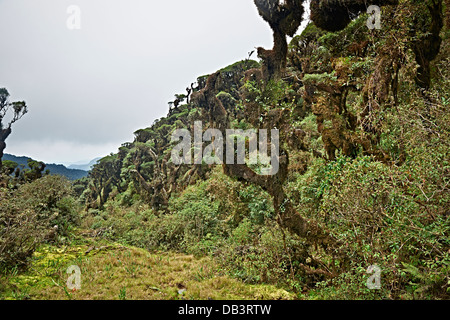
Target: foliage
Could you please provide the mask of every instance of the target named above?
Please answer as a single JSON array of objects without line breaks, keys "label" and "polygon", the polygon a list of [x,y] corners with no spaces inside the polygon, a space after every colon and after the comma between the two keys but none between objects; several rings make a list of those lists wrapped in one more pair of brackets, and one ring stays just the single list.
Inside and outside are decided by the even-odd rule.
[{"label": "foliage", "polygon": [[[6,145],[5,140],[11,135],[12,131],[12,125],[16,122],[20,120],[28,111],[28,107],[24,101],[20,101],[10,102],[9,99],[10,94],[6,88],[0,88],[0,170],[2,167],[2,159]],[[11,114],[10,110],[12,110],[12,116],[7,114]]]},{"label": "foliage", "polygon": [[[48,245],[40,246],[33,256],[31,266],[26,273],[12,272],[5,277],[0,277],[0,299],[31,300],[116,300],[125,298],[129,300],[177,300],[181,299],[196,300],[236,300],[240,299],[291,300],[295,298],[293,294],[272,285],[255,285],[247,284],[224,274],[217,263],[209,257],[196,258],[191,255],[169,252],[150,252],[136,247],[126,246],[97,239],[80,239],[81,243],[72,244],[63,248]],[[67,267],[78,265],[81,271],[81,290],[71,290],[67,288]],[[183,286],[188,289],[180,295],[178,286]]]}]

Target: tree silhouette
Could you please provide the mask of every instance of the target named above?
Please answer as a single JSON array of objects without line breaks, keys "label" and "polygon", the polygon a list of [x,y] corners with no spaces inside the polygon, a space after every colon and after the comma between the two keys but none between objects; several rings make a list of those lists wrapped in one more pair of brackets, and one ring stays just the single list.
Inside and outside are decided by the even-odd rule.
[{"label": "tree silhouette", "polygon": [[274,43],[273,49],[267,50],[261,47],[257,48],[258,55],[263,61],[263,75],[266,80],[280,77],[285,69],[288,50],[288,46],[286,36],[294,36],[302,21],[302,17],[304,12],[303,4],[303,0],[253,0],[261,17],[267,22],[273,31]]},{"label": "tree silhouette", "polygon": [[[6,147],[6,143],[5,142],[12,132],[11,128],[13,124],[22,118],[28,111],[25,101],[9,102],[9,91],[5,88],[0,88],[0,169],[2,168],[2,164],[1,160],[3,156],[3,153]],[[6,125],[4,124],[4,120],[6,116],[11,109],[13,112],[12,118],[8,121]]]}]

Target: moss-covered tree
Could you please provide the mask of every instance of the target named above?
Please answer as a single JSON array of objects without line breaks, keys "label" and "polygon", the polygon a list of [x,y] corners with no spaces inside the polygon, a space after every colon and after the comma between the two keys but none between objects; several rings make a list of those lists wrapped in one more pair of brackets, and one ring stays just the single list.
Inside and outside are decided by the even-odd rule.
[{"label": "moss-covered tree", "polygon": [[311,13],[310,17],[314,24],[320,28],[327,31],[338,31],[343,29],[357,16],[362,13],[367,11],[367,8],[371,5],[376,5],[381,6],[398,4],[398,0],[374,0],[370,1],[364,0],[311,0],[310,7]]},{"label": "moss-covered tree", "polygon": [[[440,33],[444,24],[444,19],[448,20],[448,12],[444,16],[443,9],[443,0],[410,1],[388,0],[375,0],[368,2],[365,0],[312,0],[310,4],[311,12],[311,19],[315,25],[327,31],[335,32],[343,29],[356,17],[361,14],[366,12],[369,5],[387,6],[390,5],[398,5],[402,7],[407,7],[411,5],[413,9],[405,15],[406,20],[410,14],[414,18],[409,28],[411,38],[415,39],[412,43],[412,49],[416,56],[416,60],[419,66],[417,73],[416,82],[422,88],[427,90],[430,86],[430,62],[434,60],[439,52],[441,43]],[[448,11],[448,0],[446,6]]]},{"label": "moss-covered tree", "polygon": [[303,4],[303,0],[288,0],[284,1],[276,0],[253,0],[261,17],[267,22],[273,31],[274,45],[271,50],[267,50],[261,47],[257,48],[259,57],[263,60],[263,67],[262,71],[265,79],[279,78],[282,74],[286,66],[286,62],[288,50],[288,46],[286,36],[294,36],[302,21],[302,17],[304,12]]},{"label": "moss-covered tree", "polygon": [[98,208],[102,208],[108,199],[108,198],[114,187],[118,187],[120,184],[120,171],[122,163],[116,154],[112,154],[101,159],[92,169],[89,173],[90,182],[88,186],[89,192],[86,199],[88,207]]}]

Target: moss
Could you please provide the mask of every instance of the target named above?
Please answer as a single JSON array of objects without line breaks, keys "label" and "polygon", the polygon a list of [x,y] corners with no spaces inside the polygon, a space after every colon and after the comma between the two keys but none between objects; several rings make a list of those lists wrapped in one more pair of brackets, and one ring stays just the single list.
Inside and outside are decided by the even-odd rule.
[{"label": "moss", "polygon": [[316,41],[326,33],[326,32],[320,29],[315,25],[313,23],[309,23],[307,26],[300,35],[296,35],[291,41],[289,44],[289,50],[298,50],[298,49],[301,45],[305,45],[311,42]]}]

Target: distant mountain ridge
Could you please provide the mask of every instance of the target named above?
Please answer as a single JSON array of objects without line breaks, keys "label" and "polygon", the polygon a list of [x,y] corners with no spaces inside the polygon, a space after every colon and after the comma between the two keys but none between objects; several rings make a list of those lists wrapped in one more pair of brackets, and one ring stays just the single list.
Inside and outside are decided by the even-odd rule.
[{"label": "distant mountain ridge", "polygon": [[103,158],[99,157],[92,160],[88,163],[84,164],[72,164],[66,167],[69,169],[80,170],[86,171],[90,171],[94,165],[98,162],[98,160],[102,159]]},{"label": "distant mountain ridge", "polygon": [[[46,166],[45,170],[49,170],[51,175],[61,175],[66,177],[70,180],[75,180],[83,178],[88,176],[88,171],[84,170],[68,168],[61,164],[47,164],[46,162]],[[20,165],[24,166],[25,169],[29,166],[27,164],[29,159],[34,160],[34,159],[24,156],[16,156],[9,154],[4,154],[2,161],[7,161],[5,160],[13,161]]]}]

